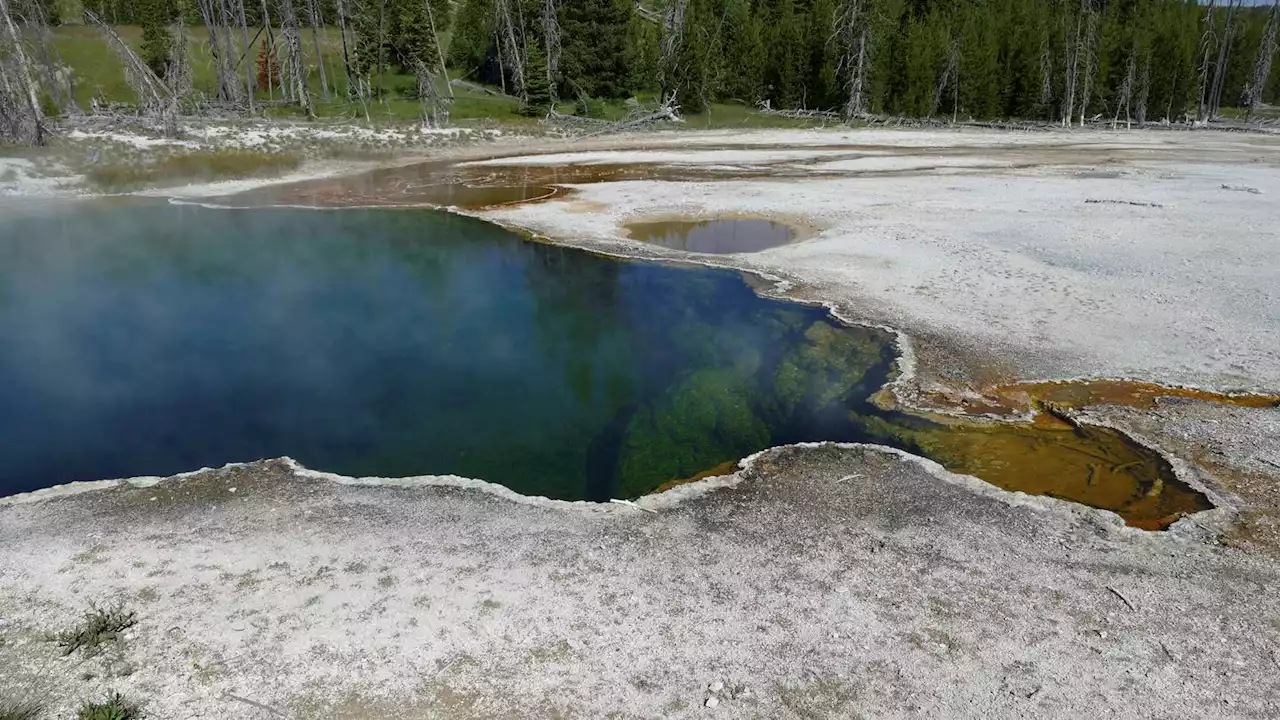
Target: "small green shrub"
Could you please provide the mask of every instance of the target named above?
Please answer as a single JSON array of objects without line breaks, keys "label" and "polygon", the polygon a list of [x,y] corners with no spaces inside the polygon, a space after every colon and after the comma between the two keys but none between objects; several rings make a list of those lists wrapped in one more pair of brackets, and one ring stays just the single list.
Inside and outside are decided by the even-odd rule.
[{"label": "small green shrub", "polygon": [[87,701],[82,704],[76,715],[76,720],[136,720],[142,717],[141,712],[136,704],[128,701],[118,692],[110,692],[103,702],[97,702]]},{"label": "small green shrub", "polygon": [[87,656],[94,656],[100,651],[103,644],[116,640],[119,633],[136,624],[136,614],[132,611],[127,611],[120,605],[109,608],[101,609],[91,605],[80,624],[70,629],[57,633],[53,638],[63,650],[63,655],[69,655],[82,648]]},{"label": "small green shrub", "polygon": [[39,705],[33,702],[25,701],[20,701],[0,700],[0,720],[37,720],[41,709]]}]

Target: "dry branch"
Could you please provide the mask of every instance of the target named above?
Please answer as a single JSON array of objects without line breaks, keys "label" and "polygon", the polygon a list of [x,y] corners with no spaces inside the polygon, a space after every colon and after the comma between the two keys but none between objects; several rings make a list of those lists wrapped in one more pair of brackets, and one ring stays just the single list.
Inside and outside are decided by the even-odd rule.
[{"label": "dry branch", "polygon": [[1133,201],[1110,199],[1086,199],[1084,204],[1111,204],[1158,208],[1164,208],[1163,204],[1151,202]]},{"label": "dry branch", "polygon": [[1110,586],[1105,586],[1105,588],[1119,599],[1132,611],[1137,611],[1136,606],[1126,597],[1116,589]]},{"label": "dry branch", "polygon": [[94,24],[121,61],[124,66],[126,80],[138,98],[139,108],[142,115],[152,115],[160,118],[166,135],[177,136],[178,99],[169,86],[165,84],[135,52],[121,39],[117,33],[94,13],[86,8],[85,17]]}]

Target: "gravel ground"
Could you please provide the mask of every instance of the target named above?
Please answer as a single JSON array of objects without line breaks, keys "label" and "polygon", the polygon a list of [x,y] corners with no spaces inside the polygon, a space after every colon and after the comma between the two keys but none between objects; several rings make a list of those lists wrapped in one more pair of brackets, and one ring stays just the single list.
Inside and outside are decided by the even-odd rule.
[{"label": "gravel ground", "polygon": [[[281,461],[228,468],[141,488],[127,487],[0,507],[0,697],[29,692],[48,701],[46,718],[67,717],[74,702],[115,688],[145,701],[156,718],[637,718],[714,716],[751,718],[966,717],[1274,718],[1280,713],[1280,572],[1264,556],[1217,543],[1217,532],[1186,524],[1161,535],[1123,528],[1113,516],[1056,501],[1010,495],[898,453],[857,446],[820,446],[767,451],[736,479],[715,481],[644,501],[649,509],[509,500],[476,489],[357,487],[312,477]],[[42,635],[72,623],[90,601],[126,601],[140,622],[95,659],[63,658]]]}]

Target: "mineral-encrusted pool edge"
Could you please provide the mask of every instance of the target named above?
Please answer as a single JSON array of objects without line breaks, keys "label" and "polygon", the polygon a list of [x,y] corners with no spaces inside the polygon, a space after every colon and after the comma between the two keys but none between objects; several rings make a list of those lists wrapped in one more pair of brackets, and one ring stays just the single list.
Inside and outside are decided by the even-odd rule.
[{"label": "mineral-encrusted pool edge", "polygon": [[[939,417],[917,416],[912,411],[897,418],[893,428],[885,427],[878,430],[910,446],[915,454],[931,455],[951,471],[976,476],[999,487],[1074,500],[1083,504],[1118,511],[1133,525],[1154,529],[1166,527],[1184,515],[1212,507],[1204,496],[1176,476],[1166,459],[1157,451],[1143,446],[1117,431],[1090,425],[1059,427],[1054,442],[1044,442],[1046,430],[1019,423]],[[1087,471],[1090,487],[1114,491],[1124,475],[1132,476],[1135,470],[1149,471],[1153,479],[1146,483],[1130,477],[1135,489],[1144,492],[1128,494],[1136,506],[1126,513],[1124,505],[1129,502],[1114,495],[1102,505],[1057,488],[1053,481],[1063,473],[1039,474],[1035,482],[1026,485],[1018,475],[1035,468],[1050,466],[1056,470],[1064,463]],[[973,448],[995,442],[1028,464],[990,463],[989,455]],[[909,342],[900,333],[892,332],[898,339],[896,364],[901,372],[904,354],[909,353]],[[840,318],[836,309],[826,305],[829,315],[845,327],[864,327]],[[1186,490],[1170,506],[1163,503],[1170,490]],[[798,305],[807,304],[783,297],[786,302]],[[1092,454],[1081,447],[1103,450]],[[712,266],[711,262],[691,264]]]}]

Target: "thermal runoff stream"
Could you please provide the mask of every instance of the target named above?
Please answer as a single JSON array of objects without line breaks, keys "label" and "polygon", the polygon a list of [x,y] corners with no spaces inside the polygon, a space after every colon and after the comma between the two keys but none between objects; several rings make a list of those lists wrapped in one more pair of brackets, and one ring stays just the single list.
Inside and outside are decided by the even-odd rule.
[{"label": "thermal runoff stream", "polygon": [[0,495],[73,481],[169,474],[232,462],[288,455],[313,468],[354,476],[392,477],[449,474],[488,480],[530,495],[597,501],[642,495],[778,444],[824,440],[876,442],[908,450],[1006,488],[1050,495],[1116,511],[1133,524],[1157,529],[1210,503],[1180,481],[1160,455],[1107,428],[947,419],[882,410],[868,401],[893,372],[894,346],[888,332],[842,325],[822,309],[762,298],[737,273],[613,259],[532,241],[477,220],[421,209],[214,209],[132,200],[49,205],[0,219]]}]

